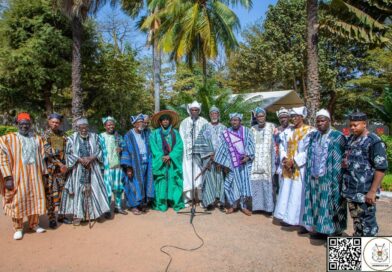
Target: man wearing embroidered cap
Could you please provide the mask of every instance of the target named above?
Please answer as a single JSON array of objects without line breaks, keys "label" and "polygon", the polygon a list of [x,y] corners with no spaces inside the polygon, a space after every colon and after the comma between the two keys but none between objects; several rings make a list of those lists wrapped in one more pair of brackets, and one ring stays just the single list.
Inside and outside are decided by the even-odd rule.
[{"label": "man wearing embroidered cap", "polygon": [[170,205],[176,212],[184,208],[184,204],[182,196],[183,190],[182,168],[183,150],[183,143],[179,133],[174,127],[179,123],[179,117],[176,112],[168,110],[164,110],[157,113],[152,116],[152,125],[155,129],[151,132],[150,141],[152,156],[153,173],[155,190],[155,198],[153,206],[153,210],[166,211]]},{"label": "man wearing embroidered cap", "polygon": [[377,135],[368,131],[367,126],[367,115],[361,112],[354,112],[349,116],[350,124],[350,128],[352,132],[348,140],[345,156],[344,165],[346,169],[343,180],[342,194],[347,200],[350,213],[353,220],[354,232],[353,236],[375,236],[378,232],[378,227],[376,219],[376,201],[379,196],[381,183],[386,171],[388,167],[386,152],[386,146]]},{"label": "man wearing embroidered cap", "polygon": [[255,147],[255,157],[252,164],[251,180],[252,198],[252,211],[263,211],[268,213],[272,213],[274,209],[274,202],[273,181],[272,183],[275,165],[274,137],[273,139],[274,126],[272,123],[266,122],[266,118],[267,112],[263,109],[258,107],[253,111],[256,118],[257,124],[252,126],[251,130]]},{"label": "man wearing embroidered cap", "polygon": [[241,124],[243,115],[239,113],[232,113],[230,116],[231,127],[225,130],[221,135],[221,143],[215,156],[215,161],[224,167],[227,173],[225,179],[225,193],[228,207],[226,211],[227,214],[231,214],[239,207],[243,213],[249,216],[252,214],[252,195],[250,183],[250,178],[252,163],[255,152],[253,137],[250,130]]},{"label": "man wearing embroidered cap", "polygon": [[[63,119],[63,116],[57,113],[49,114],[48,121],[48,129],[43,133],[42,138],[43,138],[47,167],[49,175],[48,177],[48,181],[45,187],[46,193],[46,200],[47,212],[49,220],[49,228],[57,228],[57,222],[55,212],[55,207],[60,205],[61,201],[61,194],[64,186],[66,173],[68,172],[66,165],[65,159],[66,137],[63,131],[59,129]],[[59,214],[58,219],[59,223],[63,221],[63,217]]]},{"label": "man wearing embroidered cap", "polygon": [[46,213],[45,196],[44,179],[47,180],[47,171],[46,164],[44,160],[44,147],[42,138],[31,131],[31,116],[27,113],[19,113],[16,120],[18,128],[18,132],[8,134],[4,136],[0,137],[0,167],[1,175],[4,179],[4,187],[1,193],[3,196],[3,209],[6,215],[10,216],[13,222],[13,226],[15,230],[14,239],[19,240],[23,238],[23,219],[27,216],[29,228],[37,233],[45,232],[45,230],[39,226],[39,216]]},{"label": "man wearing embroidered cap", "polygon": [[[104,181],[106,188],[109,205],[112,199],[113,194],[115,205],[114,212],[126,215],[127,213],[122,207],[122,200],[123,186],[122,182],[123,172],[121,167],[120,162],[121,153],[124,147],[124,143],[123,138],[115,129],[116,121],[113,117],[109,116],[101,118],[106,131],[99,134],[100,147],[102,151],[102,155],[104,172]],[[111,217],[111,213],[109,212],[105,215],[106,219]]]},{"label": "man wearing embroidered cap", "polygon": [[332,128],[330,122],[330,115],[327,110],[323,109],[316,113],[316,117],[317,131],[310,133],[309,147],[307,157],[305,181],[305,207],[303,220],[305,226],[311,233],[311,238],[316,238],[325,239],[330,235],[336,236],[341,234],[347,228],[347,203],[341,195],[343,176],[342,164],[346,142],[344,135],[340,132]]},{"label": "man wearing embroidered cap", "polygon": [[184,201],[186,206],[188,206],[192,200],[194,195],[196,197],[196,201],[202,200],[201,191],[201,187],[202,179],[194,180],[194,187],[196,191],[192,192],[192,178],[194,179],[201,173],[201,169],[197,162],[196,154],[192,154],[194,148],[194,144],[203,126],[209,122],[202,117],[199,116],[201,109],[201,104],[195,101],[187,105],[187,111],[190,116],[186,118],[182,121],[180,125],[179,132],[183,141],[184,145],[183,161],[184,195]]},{"label": "man wearing embroidered cap", "polygon": [[148,205],[154,198],[155,194],[152,173],[152,158],[148,135],[144,133],[145,127],[144,123],[145,117],[142,113],[131,117],[133,128],[129,130],[124,139],[125,145],[121,158],[121,164],[123,168],[124,174],[123,180],[125,193],[128,205],[134,215],[138,215],[142,214],[142,211],[145,211]]},{"label": "man wearing embroidered cap", "polygon": [[[309,141],[309,133],[315,130],[314,128],[304,124],[304,119],[307,115],[307,109],[304,107],[292,108],[290,112],[293,124],[292,130],[287,143],[287,152],[282,143],[280,146],[280,158],[282,165],[282,177],[274,215],[275,218],[282,220],[281,225],[286,226],[303,226],[304,198],[304,182],[307,157],[307,153]],[[300,234],[308,232],[302,227],[301,227]]]},{"label": "man wearing embroidered cap", "polygon": [[[67,166],[70,170],[70,174],[67,179],[63,192],[63,196],[61,201],[60,214],[72,216],[73,225],[80,225],[82,220],[93,220],[98,218],[110,211],[106,188],[102,175],[100,164],[102,161],[102,152],[99,145],[99,136],[95,133],[89,132],[89,127],[87,119],[81,118],[76,121],[78,130],[71,135],[67,140],[66,151],[66,158]],[[63,222],[70,222],[68,216]]]},{"label": "man wearing embroidered cap", "polygon": [[279,185],[282,178],[282,163],[280,157],[281,152],[287,153],[287,145],[289,137],[292,132],[292,127],[289,122],[290,118],[289,110],[283,107],[281,107],[279,111],[275,112],[279,120],[280,126],[274,129],[274,136],[275,158],[275,164],[274,187],[274,197],[276,202],[276,196],[279,190]]},{"label": "man wearing embroidered cap", "polygon": [[223,206],[225,202],[223,173],[221,167],[215,163],[215,154],[220,144],[220,135],[227,127],[220,123],[220,110],[214,106],[209,110],[211,122],[204,125],[203,126],[195,142],[194,148],[194,152],[200,160],[198,160],[199,165],[203,170],[203,175],[198,179],[202,179],[202,203],[205,208],[209,208],[218,207],[223,209]]}]

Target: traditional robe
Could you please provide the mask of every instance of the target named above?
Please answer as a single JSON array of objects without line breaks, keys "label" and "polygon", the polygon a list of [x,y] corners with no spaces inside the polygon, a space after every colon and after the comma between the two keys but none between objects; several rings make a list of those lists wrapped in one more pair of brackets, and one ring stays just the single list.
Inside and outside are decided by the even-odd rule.
[{"label": "traditional robe", "polygon": [[[231,128],[226,129],[221,135],[221,143],[215,156],[215,161],[219,164],[229,169],[229,171],[225,178],[225,193],[227,201],[230,206],[236,208],[239,204],[242,208],[251,209],[252,196],[250,180],[251,169],[255,151],[253,137],[249,129],[241,126],[238,131],[235,131]],[[245,164],[241,164],[240,161],[244,156],[247,156],[251,159]]]},{"label": "traditional robe", "polygon": [[274,125],[271,123],[266,123],[264,128],[259,128],[257,124],[251,128],[254,144],[255,142],[255,157],[252,166],[251,178],[252,198],[252,210],[256,211],[260,210],[268,212],[273,212],[274,208],[274,196],[272,179],[275,171],[274,140],[273,134],[274,130]]},{"label": "traditional robe", "polygon": [[[106,212],[110,212],[110,207],[108,201],[106,187],[102,175],[99,163],[102,162],[102,152],[99,145],[98,135],[94,133],[90,133],[86,139],[82,138],[78,132],[76,132],[67,139],[66,156],[67,167],[71,169],[71,173],[67,179],[63,192],[62,202],[61,203],[60,214],[72,214],[74,218],[83,219],[96,219]],[[96,160],[90,164],[90,170],[86,169],[83,165],[78,162],[79,157],[97,156]],[[91,188],[91,194],[88,194],[90,186]]]},{"label": "traditional robe", "polygon": [[222,124],[213,125],[210,123],[206,123],[202,128],[195,142],[194,152],[200,160],[198,160],[199,167],[203,169],[210,165],[210,169],[206,170],[202,176],[198,178],[202,180],[202,202],[205,208],[206,207],[213,204],[217,200],[219,200],[221,204],[225,203],[224,190],[224,179],[222,170],[217,170],[217,164],[210,161],[210,156],[216,153],[220,144],[220,134],[227,128]]},{"label": "traditional robe", "polygon": [[[162,128],[155,129],[151,134],[150,141],[152,156],[152,166],[155,190],[155,198],[153,206],[154,210],[164,211],[168,210],[168,206],[172,206],[175,211],[177,211],[185,207],[182,197],[183,187],[182,173],[183,143],[178,131],[170,127],[165,130]],[[171,159],[169,166],[162,159],[164,155],[169,155]]]},{"label": "traditional robe", "polygon": [[48,216],[50,221],[55,221],[55,207],[60,205],[61,201],[61,194],[65,184],[66,174],[61,173],[61,165],[66,165],[65,157],[66,141],[66,137],[62,131],[54,132],[50,129],[49,129],[44,132],[42,137],[44,142],[44,146],[47,166],[49,176],[48,177],[48,182],[46,186],[46,204],[48,212]]},{"label": "traditional robe", "polygon": [[343,179],[343,173],[342,164],[345,148],[346,141],[343,134],[335,130],[331,130],[323,135],[318,131],[311,133],[307,158],[305,184],[305,211],[303,220],[305,226],[308,230],[324,234],[331,235],[337,233],[341,233],[347,228],[347,204],[345,200],[341,195],[341,190]]},{"label": "traditional robe", "polygon": [[293,172],[289,172],[284,169],[282,171],[282,176],[279,193],[275,209],[274,216],[288,224],[293,225],[303,225],[304,201],[304,182],[306,166],[308,145],[309,145],[309,133],[315,130],[314,128],[306,125],[304,125],[299,128],[291,128],[292,131],[287,142],[287,153],[284,149],[284,145],[280,145],[281,164],[284,158],[295,161],[294,162]]},{"label": "traditional robe", "polygon": [[28,216],[46,214],[45,192],[43,176],[47,174],[46,164],[44,160],[44,145],[41,137],[36,135],[27,137],[23,136],[18,133],[11,133],[0,138],[0,168],[2,177],[5,178],[9,176],[13,176],[14,186],[14,191],[7,190],[4,185],[2,192],[3,196],[3,208],[6,215],[16,219],[22,219]]},{"label": "traditional robe", "polygon": [[[191,117],[187,117],[181,122],[179,130],[180,135],[183,141],[184,147],[182,166],[183,172],[183,189],[186,197],[188,201],[192,199],[189,193],[192,189],[192,149],[197,137],[199,134],[203,126],[209,122],[201,116],[194,123],[194,133],[192,133],[193,125],[193,121]],[[193,179],[201,173],[201,169],[197,162],[198,158],[195,158],[196,155],[194,155],[193,166]],[[194,188],[200,190],[201,188],[202,179],[194,180]],[[193,139],[191,138],[193,134]]]},{"label": "traditional robe", "polygon": [[155,195],[154,188],[154,184],[152,174],[152,157],[148,134],[143,132],[141,134],[137,134],[132,128],[125,136],[124,140],[125,144],[121,158],[121,164],[123,168],[130,167],[133,169],[133,177],[131,180],[125,173],[123,179],[126,199],[129,207],[135,208],[141,205],[147,204],[149,200],[153,199]]},{"label": "traditional robe", "polygon": [[103,164],[104,170],[104,176],[103,176],[106,189],[108,196],[109,204],[111,201],[112,193],[114,194],[115,200],[115,204],[117,208],[121,208],[121,200],[123,189],[122,179],[123,177],[123,172],[120,163],[120,155],[117,151],[117,148],[124,148],[123,137],[116,132],[113,134],[109,134],[106,132],[104,132],[99,135],[99,139],[100,147],[102,151]]}]

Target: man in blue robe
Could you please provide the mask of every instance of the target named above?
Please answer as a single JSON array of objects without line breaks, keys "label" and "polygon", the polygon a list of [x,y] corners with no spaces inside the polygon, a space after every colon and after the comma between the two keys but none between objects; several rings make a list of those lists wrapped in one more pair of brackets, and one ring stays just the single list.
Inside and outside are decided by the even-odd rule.
[{"label": "man in blue robe", "polygon": [[121,158],[121,165],[125,173],[123,180],[125,196],[127,201],[128,207],[130,207],[133,214],[138,215],[142,214],[142,211],[145,211],[149,203],[154,197],[154,188],[152,174],[152,162],[151,151],[147,134],[143,132],[145,127],[144,122],[144,114],[139,114],[139,115],[131,117],[131,121],[134,127],[128,131],[124,138],[124,147]]},{"label": "man in blue robe", "polygon": [[231,127],[225,130],[221,135],[221,143],[215,156],[215,162],[225,167],[225,171],[227,172],[225,179],[225,192],[227,203],[229,206],[226,212],[228,214],[233,213],[236,208],[240,208],[243,213],[249,216],[252,214],[252,194],[250,186],[250,178],[252,163],[255,154],[255,150],[253,138],[251,131],[247,128],[242,126],[241,122],[243,115],[238,113],[234,113],[230,115]]}]

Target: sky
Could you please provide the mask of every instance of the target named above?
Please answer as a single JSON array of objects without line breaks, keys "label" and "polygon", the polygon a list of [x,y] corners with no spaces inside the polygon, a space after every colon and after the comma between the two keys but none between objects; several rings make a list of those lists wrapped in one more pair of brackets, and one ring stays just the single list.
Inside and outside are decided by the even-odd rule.
[{"label": "sky", "polygon": [[[239,18],[241,25],[241,30],[245,29],[249,25],[260,19],[264,19],[268,6],[276,4],[277,0],[253,0],[253,6],[251,10],[248,10],[240,6],[232,8]],[[133,47],[141,49],[143,51],[142,54],[148,54],[148,50],[144,46],[146,42],[146,35],[137,30],[135,26],[136,19],[130,24],[131,30],[126,40],[131,43]],[[106,22],[115,14],[116,19],[126,21],[131,19],[121,11],[119,7],[113,9],[109,4],[101,9],[101,11],[97,14],[97,18],[98,22],[102,23]],[[236,34],[238,40],[242,42],[241,31]]]}]

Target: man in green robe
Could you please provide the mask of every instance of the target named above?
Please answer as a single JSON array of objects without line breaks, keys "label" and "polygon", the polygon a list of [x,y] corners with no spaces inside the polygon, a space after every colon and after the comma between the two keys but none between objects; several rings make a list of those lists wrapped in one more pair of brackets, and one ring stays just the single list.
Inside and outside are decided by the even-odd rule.
[{"label": "man in green robe", "polygon": [[170,205],[176,212],[184,208],[184,203],[182,198],[183,186],[182,160],[183,154],[183,143],[179,133],[176,129],[172,128],[178,123],[179,118],[176,112],[168,110],[164,110],[155,114],[151,119],[152,125],[155,128],[150,135],[150,143],[152,155],[152,163],[155,192],[155,199],[153,205],[153,210],[166,211]]},{"label": "man in green robe", "polygon": [[343,181],[343,174],[342,163],[344,155],[346,140],[342,133],[331,128],[330,123],[330,115],[328,111],[324,110],[320,110],[317,114],[316,122],[318,131],[311,132],[307,160],[305,180],[305,207],[303,219],[304,225],[307,230],[311,232],[310,237],[316,239],[325,239],[330,235],[339,235],[347,228],[347,203],[340,193]]}]

